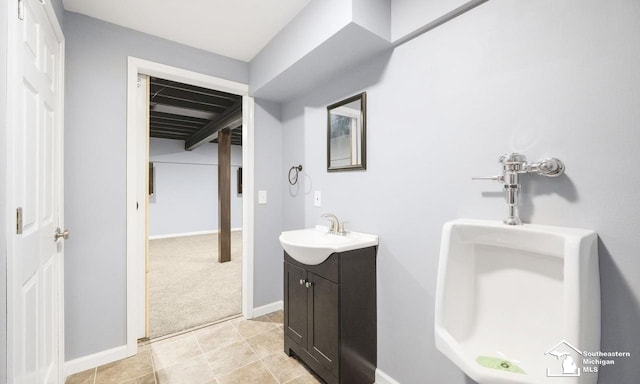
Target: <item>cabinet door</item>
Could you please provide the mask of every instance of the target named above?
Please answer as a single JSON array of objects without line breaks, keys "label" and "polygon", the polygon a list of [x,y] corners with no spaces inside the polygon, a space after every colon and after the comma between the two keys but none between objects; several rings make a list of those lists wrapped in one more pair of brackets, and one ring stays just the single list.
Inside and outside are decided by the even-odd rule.
[{"label": "cabinet door", "polygon": [[309,317],[311,320],[309,323],[309,353],[323,366],[338,377],[339,325],[339,284],[338,284],[308,272],[308,278],[311,283],[309,291]]},{"label": "cabinet door", "polygon": [[284,291],[284,318],[285,334],[291,338],[292,340],[306,349],[308,325],[307,308],[307,304],[308,290],[305,285],[307,277],[307,273],[305,270],[284,262],[284,280],[285,284]]}]

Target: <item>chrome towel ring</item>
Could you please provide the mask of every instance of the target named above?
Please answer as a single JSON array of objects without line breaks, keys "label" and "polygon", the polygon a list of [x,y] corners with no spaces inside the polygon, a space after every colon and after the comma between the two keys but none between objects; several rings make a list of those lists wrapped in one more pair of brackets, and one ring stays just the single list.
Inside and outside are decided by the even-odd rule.
[{"label": "chrome towel ring", "polygon": [[[291,185],[295,185],[298,181],[299,172],[303,169],[302,165],[297,165],[299,166],[292,166],[289,171],[288,178],[288,180]],[[292,171],[295,171],[295,175],[294,173],[292,177]]]}]

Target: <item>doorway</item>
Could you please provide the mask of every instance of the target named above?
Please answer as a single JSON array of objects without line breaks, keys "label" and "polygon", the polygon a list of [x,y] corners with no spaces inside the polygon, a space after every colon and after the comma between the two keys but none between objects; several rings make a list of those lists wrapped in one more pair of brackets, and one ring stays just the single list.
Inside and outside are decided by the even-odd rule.
[{"label": "doorway", "polygon": [[147,260],[146,267],[147,337],[153,339],[223,320],[241,313],[242,239],[242,192],[238,177],[242,164],[242,96],[155,77],[140,76],[138,89],[145,97],[148,116],[148,150],[147,205]]},{"label": "doorway", "polygon": [[[146,213],[137,207],[143,206],[148,196],[146,190],[140,192],[137,183],[149,171],[149,163],[140,159],[139,153],[146,152],[146,132],[140,130],[138,121],[141,117],[136,106],[139,74],[198,87],[214,89],[241,97],[242,169],[241,183],[245,191],[253,191],[253,98],[249,97],[247,85],[130,57],[128,72],[127,155],[127,236],[127,347],[128,355],[136,354],[136,339],[146,336],[145,327],[145,303],[143,299],[146,288],[145,267],[144,244],[147,238],[145,233]],[[245,318],[251,318],[253,310],[253,199],[252,193],[244,193],[242,199],[242,231],[237,231],[242,240],[241,264],[242,268],[242,313]],[[157,199],[161,198],[159,190]]]}]

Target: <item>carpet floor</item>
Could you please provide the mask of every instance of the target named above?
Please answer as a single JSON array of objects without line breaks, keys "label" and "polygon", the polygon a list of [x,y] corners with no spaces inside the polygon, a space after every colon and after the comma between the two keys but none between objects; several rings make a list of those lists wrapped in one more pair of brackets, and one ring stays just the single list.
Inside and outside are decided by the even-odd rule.
[{"label": "carpet floor", "polygon": [[232,232],[231,262],[218,263],[218,235],[214,234],[149,240],[149,272],[148,276],[149,312],[149,337],[152,339],[223,319],[241,313],[242,236],[242,232]]}]

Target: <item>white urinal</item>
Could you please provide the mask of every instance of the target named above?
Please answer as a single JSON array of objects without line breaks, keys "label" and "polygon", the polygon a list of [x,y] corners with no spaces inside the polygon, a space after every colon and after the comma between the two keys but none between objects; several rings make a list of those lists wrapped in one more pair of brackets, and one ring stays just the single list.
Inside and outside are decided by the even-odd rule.
[{"label": "white urinal", "polygon": [[435,315],[435,338],[437,348],[474,380],[481,384],[544,383],[568,384],[597,384],[597,375],[593,366],[583,366],[582,353],[586,351],[598,351],[600,347],[600,299],[597,236],[593,231],[577,229],[532,225],[510,226],[497,222],[473,220],[457,220],[444,224],[438,272]]}]

